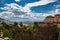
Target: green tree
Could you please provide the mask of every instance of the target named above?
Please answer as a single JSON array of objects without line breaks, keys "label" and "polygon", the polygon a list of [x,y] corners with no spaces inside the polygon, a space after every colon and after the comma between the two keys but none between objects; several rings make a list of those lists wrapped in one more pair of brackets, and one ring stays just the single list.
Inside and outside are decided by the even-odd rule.
[{"label": "green tree", "polygon": [[13,37],[13,32],[10,30],[6,29],[4,30],[3,31],[3,36],[5,37],[9,37],[9,38]]},{"label": "green tree", "polygon": [[38,26],[39,23],[38,22],[34,22],[34,26]]},{"label": "green tree", "polygon": [[39,23],[38,22],[34,22],[34,24],[33,29],[37,28],[39,25]]},{"label": "green tree", "polygon": [[24,23],[20,22],[20,26],[23,26],[23,24]]},{"label": "green tree", "polygon": [[58,40],[59,34],[59,30],[55,24],[54,29],[52,40]]},{"label": "green tree", "polygon": [[3,28],[4,26],[7,30],[8,29],[11,27],[4,22],[1,24],[3,24]]},{"label": "green tree", "polygon": [[3,26],[0,26],[0,30],[3,30],[4,29]]},{"label": "green tree", "polygon": [[18,26],[18,23],[16,22],[14,22],[14,26]]}]

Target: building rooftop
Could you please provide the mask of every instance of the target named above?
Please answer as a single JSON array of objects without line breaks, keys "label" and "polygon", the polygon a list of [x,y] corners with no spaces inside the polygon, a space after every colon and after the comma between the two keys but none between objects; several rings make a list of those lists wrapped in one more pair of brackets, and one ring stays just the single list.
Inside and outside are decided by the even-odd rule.
[{"label": "building rooftop", "polygon": [[45,18],[55,18],[52,16],[48,16]]},{"label": "building rooftop", "polygon": [[60,16],[60,14],[56,14],[55,16]]}]

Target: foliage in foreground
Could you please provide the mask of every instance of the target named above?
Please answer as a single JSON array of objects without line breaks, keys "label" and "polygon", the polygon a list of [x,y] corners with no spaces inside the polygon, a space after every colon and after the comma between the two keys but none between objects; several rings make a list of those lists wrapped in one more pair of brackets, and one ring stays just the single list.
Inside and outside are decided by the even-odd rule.
[{"label": "foliage in foreground", "polygon": [[[17,23],[14,24],[14,25],[11,26],[6,24],[6,23],[3,23],[3,25],[0,27],[0,30],[2,30],[3,31],[3,35],[4,37],[9,37],[10,38],[10,40],[58,40],[58,34],[59,34],[58,29],[56,25],[53,25],[53,26],[49,25],[43,27],[42,26],[39,26],[39,23],[38,22],[34,22],[34,26],[32,27],[32,26],[23,26],[22,23],[20,24],[23,28],[20,28],[17,26]],[[16,26],[15,26],[16,25]]]}]

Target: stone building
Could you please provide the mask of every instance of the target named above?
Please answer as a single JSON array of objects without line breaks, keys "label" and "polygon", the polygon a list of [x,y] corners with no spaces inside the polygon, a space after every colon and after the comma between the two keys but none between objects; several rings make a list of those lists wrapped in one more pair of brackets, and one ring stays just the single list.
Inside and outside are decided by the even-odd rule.
[{"label": "stone building", "polygon": [[47,16],[44,21],[45,23],[50,22],[54,22],[54,17],[52,16]]},{"label": "stone building", "polygon": [[46,22],[60,22],[60,14],[56,14],[55,16],[47,16],[45,20],[43,21]]},{"label": "stone building", "polygon": [[55,16],[47,16],[43,22],[40,22],[41,27],[42,25],[45,26],[49,23],[49,24],[53,25],[51,24],[56,25],[57,25],[58,28],[60,28],[60,14],[56,14]]}]

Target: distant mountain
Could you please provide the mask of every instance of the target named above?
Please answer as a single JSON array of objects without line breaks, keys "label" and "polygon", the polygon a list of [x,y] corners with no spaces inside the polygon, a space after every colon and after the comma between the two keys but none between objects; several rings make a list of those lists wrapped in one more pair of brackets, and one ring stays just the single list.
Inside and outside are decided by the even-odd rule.
[{"label": "distant mountain", "polygon": [[4,23],[4,19],[0,18],[0,25],[3,21]]},{"label": "distant mountain", "polygon": [[0,18],[0,23],[1,25],[4,21],[6,24],[14,24],[14,22],[7,20],[6,20],[2,18]]}]

